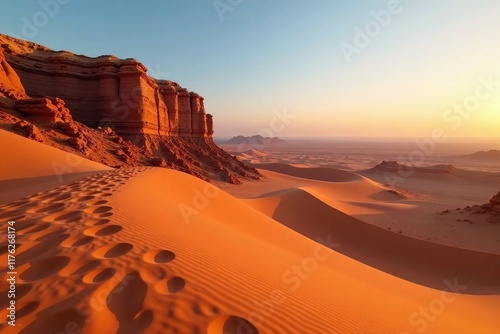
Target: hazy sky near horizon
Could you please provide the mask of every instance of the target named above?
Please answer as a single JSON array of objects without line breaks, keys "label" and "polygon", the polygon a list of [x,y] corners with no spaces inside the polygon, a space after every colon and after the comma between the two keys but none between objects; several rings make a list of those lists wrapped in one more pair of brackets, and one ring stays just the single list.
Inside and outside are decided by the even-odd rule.
[{"label": "hazy sky near horizon", "polygon": [[206,110],[214,115],[216,135],[223,136],[260,134],[280,136],[378,136],[428,137],[437,128],[450,137],[500,137],[500,0],[447,0],[435,1],[413,0],[340,0],[336,1],[322,0],[295,1],[289,0],[185,0],[181,1],[123,0],[50,0],[30,1],[4,0],[0,17],[0,32],[36,42],[55,49],[93,56],[112,54],[122,58],[133,57],[145,64],[152,76],[175,81],[205,97]]}]

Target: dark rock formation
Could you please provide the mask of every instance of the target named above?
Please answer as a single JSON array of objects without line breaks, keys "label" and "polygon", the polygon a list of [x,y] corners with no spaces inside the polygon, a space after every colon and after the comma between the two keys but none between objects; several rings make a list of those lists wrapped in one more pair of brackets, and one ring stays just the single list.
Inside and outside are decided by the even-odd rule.
[{"label": "dark rock formation", "polygon": [[401,164],[396,161],[383,161],[371,169],[367,171],[376,171],[393,172],[408,171],[425,173],[430,174],[448,174],[452,175],[459,171],[458,169],[451,165],[447,165],[443,164],[423,167],[419,167]]}]

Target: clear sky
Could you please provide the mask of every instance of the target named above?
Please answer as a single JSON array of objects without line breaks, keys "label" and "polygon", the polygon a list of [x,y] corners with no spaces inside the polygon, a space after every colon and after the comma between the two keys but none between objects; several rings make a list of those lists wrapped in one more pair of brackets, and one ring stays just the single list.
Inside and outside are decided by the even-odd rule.
[{"label": "clear sky", "polygon": [[129,0],[47,0],[34,1],[3,0],[0,15],[0,32],[33,41],[55,49],[93,56],[112,54],[122,58],[133,57],[144,63],[152,76],[173,80],[205,97],[207,111],[214,115],[216,136],[247,135],[259,133],[280,136],[334,136],[427,137],[437,128],[452,137],[500,137],[500,0],[384,0],[182,0],[177,1]]}]

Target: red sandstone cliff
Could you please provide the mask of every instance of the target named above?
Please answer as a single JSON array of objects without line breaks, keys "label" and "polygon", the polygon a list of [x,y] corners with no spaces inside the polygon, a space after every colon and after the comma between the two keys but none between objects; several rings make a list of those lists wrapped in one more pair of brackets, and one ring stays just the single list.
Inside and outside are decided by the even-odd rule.
[{"label": "red sandstone cliff", "polygon": [[[44,132],[48,144],[54,144],[60,141],[59,135],[69,136],[68,143],[89,158],[112,164],[112,160],[95,153],[102,141],[112,141],[101,145],[110,146],[119,153],[118,161],[127,164],[153,164],[180,169],[203,178],[220,179],[237,184],[238,177],[259,178],[258,172],[246,166],[215,145],[212,140],[213,128],[212,115],[206,113],[203,97],[171,81],[154,79],[147,75],[146,67],[134,59],[121,60],[113,56],[102,56],[95,58],[77,55],[64,51],[54,51],[39,45],[0,34],[0,113],[0,123],[7,124],[26,122],[15,127],[24,130],[27,123],[40,128],[39,141],[45,141]],[[121,154],[124,150],[131,152],[126,159]],[[111,130],[97,131],[93,129],[105,129],[110,126]]]}]

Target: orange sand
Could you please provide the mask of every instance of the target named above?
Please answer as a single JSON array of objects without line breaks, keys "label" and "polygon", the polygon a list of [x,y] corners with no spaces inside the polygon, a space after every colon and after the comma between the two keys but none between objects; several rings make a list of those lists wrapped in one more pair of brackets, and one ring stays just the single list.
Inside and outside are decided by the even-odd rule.
[{"label": "orange sand", "polygon": [[[284,333],[420,333],[497,333],[500,326],[500,255],[446,246],[415,239],[374,226],[352,216],[367,214],[397,212],[402,220],[417,203],[410,203],[376,183],[351,173],[333,172],[335,180],[324,181],[326,172],[294,171],[295,177],[266,171],[268,179],[260,183],[250,182],[241,186],[239,199],[195,177],[176,171],[157,168],[134,168],[105,171],[107,167],[84,160],[71,172],[93,174],[75,182],[48,183],[41,192],[34,183],[32,193],[0,206],[0,216],[5,227],[8,220],[15,219],[18,246],[16,256],[17,273],[16,328],[2,324],[1,333],[207,333],[211,334]],[[1,180],[11,182],[2,187],[2,193],[11,193],[28,178],[50,176],[50,162],[64,161],[67,154],[17,137],[16,152],[45,150],[40,164],[26,163],[17,171],[11,166],[1,170]],[[8,285],[4,279],[0,284],[1,315],[5,320]],[[6,241],[2,240],[1,271],[6,272]],[[11,138],[1,131],[0,142],[11,142]],[[254,196],[259,187],[264,193]],[[226,186],[231,191],[238,188]]]}]

